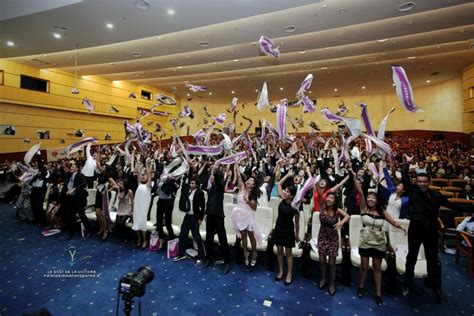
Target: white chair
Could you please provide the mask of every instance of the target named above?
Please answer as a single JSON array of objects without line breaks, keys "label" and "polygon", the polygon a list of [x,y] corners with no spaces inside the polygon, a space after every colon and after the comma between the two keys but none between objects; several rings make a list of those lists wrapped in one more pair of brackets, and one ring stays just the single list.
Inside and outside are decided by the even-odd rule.
[{"label": "white chair", "polygon": [[230,193],[224,193],[224,198],[223,203],[226,204],[234,204],[234,195]]},{"label": "white chair", "polygon": [[186,213],[180,210],[179,211],[179,207],[175,207],[173,210],[172,215],[172,227],[175,235],[178,236],[179,236],[182,223],[186,214]]},{"label": "white chair", "polygon": [[268,203],[269,207],[273,210],[273,224],[275,224],[278,216],[278,207],[281,200],[277,197],[271,197],[269,202]]},{"label": "white chair", "polygon": [[91,221],[96,221],[97,219],[97,217],[95,211],[95,205],[96,193],[96,189],[87,189],[88,195],[87,200],[87,204],[85,212],[87,218]]},{"label": "white chair", "polygon": [[[299,236],[300,240],[304,240],[305,234],[306,233],[305,216],[302,216],[301,212],[300,211],[299,222]],[[303,252],[303,250],[298,247],[298,243],[296,243],[296,245],[292,250],[293,257],[301,257]],[[277,254],[277,247],[275,244],[274,249],[274,253]],[[285,255],[285,250],[283,250],[283,254]]]},{"label": "white chair", "polygon": [[[257,251],[265,251],[267,247],[268,241],[268,237],[272,229],[273,225],[273,210],[268,207],[262,207],[258,206],[256,212],[256,220],[258,224],[262,234],[262,239],[261,243],[257,245]],[[253,249],[249,241],[248,248]]]},{"label": "white chair", "polygon": [[[310,243],[312,248],[310,252],[310,256],[312,260],[319,261],[319,254],[317,250],[318,244],[318,238],[319,232],[321,225],[319,216],[319,212],[316,212],[313,217],[312,226],[312,233],[311,235],[312,239]],[[342,261],[342,250],[340,246],[341,235],[341,231],[340,230],[338,231],[339,237],[338,250],[338,254],[336,258],[336,264],[340,264]]]},{"label": "white chair", "polygon": [[112,191],[110,192],[109,201],[109,215],[112,222],[113,223],[117,222],[116,221],[117,214],[118,202],[117,191]]},{"label": "white chair", "polygon": [[45,197],[43,205],[43,209],[47,210],[48,209],[49,201],[49,196],[51,192],[52,188],[53,185],[51,183],[47,183],[46,186],[46,190]]},{"label": "white chair", "polygon": [[86,212],[94,212],[95,210],[95,203],[96,193],[96,189],[87,189],[88,195],[87,199]]},{"label": "white chair", "polygon": [[[408,253],[408,236],[401,230],[390,225],[389,226],[389,241],[396,254],[396,264],[397,272],[401,274],[405,274],[406,269],[406,256]],[[423,245],[421,245],[418,256],[414,271],[415,277],[420,278],[427,276],[427,263],[424,249]],[[397,221],[399,221],[403,226],[408,227],[410,221],[405,219],[401,219]]]},{"label": "white chair", "polygon": [[[233,208],[237,205],[233,204],[224,204],[224,216],[225,214],[224,223],[227,236],[227,239],[229,246],[234,246],[236,241],[236,238],[235,229],[232,222],[232,212]],[[216,233],[214,240],[218,243],[218,237]]]},{"label": "white chair", "polygon": [[[351,251],[351,261],[354,266],[360,267],[361,262],[361,258],[358,252],[359,248],[360,235],[360,231],[362,227],[361,216],[359,215],[351,215],[351,218],[349,222],[349,236]],[[387,263],[384,259],[382,262],[382,271],[385,271],[387,267]],[[369,268],[372,269],[372,257],[369,260]]]},{"label": "white chair", "polygon": [[[155,227],[156,221],[156,216],[157,206],[158,196],[156,196],[152,199],[151,203],[150,216],[150,220],[147,221],[147,231],[152,232],[156,230],[156,225]],[[134,224],[130,223],[125,224],[129,227],[133,227],[131,226]]]}]

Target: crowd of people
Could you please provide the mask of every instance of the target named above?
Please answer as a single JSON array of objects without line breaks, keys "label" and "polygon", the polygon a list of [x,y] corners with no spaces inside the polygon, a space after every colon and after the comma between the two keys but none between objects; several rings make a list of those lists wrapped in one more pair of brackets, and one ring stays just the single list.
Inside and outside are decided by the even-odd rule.
[{"label": "crowd of people", "polygon": [[[385,141],[392,147],[392,157],[376,155],[376,151],[368,152],[362,138],[350,143],[349,157],[340,161],[333,158],[332,147],[341,152],[342,144],[338,137],[319,138],[308,136],[298,137],[291,142],[282,142],[270,134],[264,139],[258,137],[236,140],[232,147],[233,152],[245,152],[247,158],[219,163],[221,156],[199,155],[183,155],[183,148],[176,150],[156,143],[147,150],[138,150],[127,157],[117,154],[113,146],[100,146],[93,153],[89,144],[78,157],[45,163],[39,153],[31,162],[31,167],[36,170],[33,177],[24,182],[21,177],[24,170],[16,161],[4,162],[0,181],[14,184],[4,196],[5,202],[16,203],[18,220],[44,227],[62,227],[71,239],[78,232],[77,218],[82,223],[85,238],[91,236],[93,227],[85,214],[88,187],[96,190],[95,206],[99,239],[105,241],[112,232],[119,242],[127,242],[127,221],[132,220],[136,238],[136,247],[146,249],[149,245],[147,222],[151,201],[157,195],[156,226],[160,246],[165,242],[164,225],[169,239],[175,238],[171,222],[173,212],[185,212],[180,234],[179,252],[174,261],[185,260],[189,231],[197,247],[199,261],[205,269],[215,261],[214,237],[217,233],[226,274],[231,270],[231,256],[224,219],[224,192],[235,194],[236,201],[231,220],[235,233],[242,243],[245,266],[257,265],[257,246],[263,237],[255,215],[259,205],[268,205],[271,196],[279,196],[278,215],[271,237],[272,243],[276,245],[278,268],[274,279],[290,286],[293,279],[293,263],[292,250],[300,241],[300,216],[304,216],[303,210],[310,210],[311,216],[319,216],[321,227],[317,239],[321,277],[319,287],[328,289],[329,294],[335,295],[336,260],[341,242],[339,230],[349,235],[348,225],[351,215],[361,215],[362,227],[360,234],[359,253],[361,257],[357,295],[363,298],[365,281],[371,257],[375,284],[377,305],[383,305],[381,264],[387,252],[393,252],[387,240],[388,224],[408,233],[409,250],[407,258],[403,295],[408,295],[413,285],[414,269],[421,243],[424,247],[427,261],[428,283],[435,293],[437,303],[443,301],[441,290],[441,270],[438,255],[437,219],[440,205],[462,212],[474,213],[472,206],[459,206],[429,188],[430,178],[460,179],[466,182],[458,197],[473,200],[474,152],[460,142],[400,136],[386,136]],[[111,219],[109,211],[111,191],[117,192],[118,204],[115,224]],[[206,236],[204,241],[199,232],[199,225],[206,220]],[[404,227],[398,220],[404,218],[410,219],[410,227]],[[211,144],[218,144],[223,136],[214,135]],[[179,191],[179,209],[173,209]],[[284,271],[284,256],[286,260],[286,275]],[[42,208],[47,199],[48,209]],[[247,248],[250,239],[251,253]]]}]

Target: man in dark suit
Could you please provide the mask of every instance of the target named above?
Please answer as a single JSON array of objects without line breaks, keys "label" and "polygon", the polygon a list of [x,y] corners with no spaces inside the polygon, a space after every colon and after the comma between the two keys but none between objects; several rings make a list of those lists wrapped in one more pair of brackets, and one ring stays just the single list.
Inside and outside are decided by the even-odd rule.
[{"label": "man in dark suit", "polygon": [[68,239],[72,239],[75,233],[76,219],[75,217],[77,213],[86,230],[86,236],[90,237],[90,224],[85,214],[85,209],[87,205],[87,199],[88,193],[86,189],[87,183],[85,176],[81,173],[79,173],[76,163],[72,163],[70,167],[70,173],[63,185],[61,193],[61,212],[66,228],[68,229],[69,235]]},{"label": "man in dark suit", "polygon": [[199,232],[199,226],[203,220],[205,207],[205,197],[203,191],[199,188],[200,184],[197,178],[190,178],[189,184],[183,183],[181,193],[179,206],[180,210],[186,213],[182,223],[179,238],[179,255],[173,259],[175,261],[179,261],[186,258],[186,253],[185,255],[188,234],[191,230],[192,236],[198,247],[198,260],[203,260],[205,257],[205,250],[203,241]]},{"label": "man in dark suit", "polygon": [[420,173],[416,175],[416,183],[412,184],[408,172],[410,164],[413,158],[405,155],[406,161],[402,169],[402,182],[409,197],[410,207],[410,224],[408,230],[408,252],[406,260],[405,283],[402,295],[407,296],[411,290],[413,284],[414,270],[421,244],[423,244],[427,263],[427,284],[434,291],[436,303],[442,303],[444,299],[441,292],[441,265],[438,254],[438,229],[437,223],[440,206],[446,207],[455,211],[468,213],[473,212],[473,206],[469,205],[463,206],[455,204],[449,201],[442,195],[433,191],[429,188],[430,178],[426,173]]},{"label": "man in dark suit", "polygon": [[207,206],[205,211],[206,223],[206,240],[205,245],[207,253],[205,262],[203,263],[203,267],[207,268],[213,260],[213,253],[212,249],[214,241],[214,236],[217,232],[219,243],[223,253],[225,266],[224,271],[224,275],[230,272],[230,251],[227,240],[226,232],[224,224],[224,210],[223,206],[224,192],[224,177],[221,171],[218,170],[218,166],[214,165],[212,168],[211,174],[208,181],[204,186],[207,190],[208,194]]}]

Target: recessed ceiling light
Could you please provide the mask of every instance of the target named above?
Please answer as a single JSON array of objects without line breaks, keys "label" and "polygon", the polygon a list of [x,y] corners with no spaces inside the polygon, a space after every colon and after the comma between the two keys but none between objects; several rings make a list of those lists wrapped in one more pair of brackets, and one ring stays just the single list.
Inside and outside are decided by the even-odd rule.
[{"label": "recessed ceiling light", "polygon": [[296,27],[294,26],[286,26],[285,28],[284,26],[284,31],[288,33],[291,33],[295,31],[296,29]]},{"label": "recessed ceiling light", "polygon": [[239,59],[234,59],[233,62],[239,62]]},{"label": "recessed ceiling light", "polygon": [[322,67],[321,70],[325,70],[329,68],[327,67]]},{"label": "recessed ceiling light", "polygon": [[361,87],[363,91],[364,90],[367,88],[364,86]]},{"label": "recessed ceiling light", "polygon": [[339,90],[336,88],[335,87],[334,92],[337,92]]},{"label": "recessed ceiling light", "polygon": [[208,38],[211,38],[213,36],[209,34],[205,36]]},{"label": "recessed ceiling light", "polygon": [[168,15],[174,15],[175,13],[174,9],[168,9],[167,12]]},{"label": "recessed ceiling light", "polygon": [[6,45],[11,47],[15,45],[16,44],[12,41],[8,41],[7,40]]},{"label": "recessed ceiling light", "polygon": [[312,92],[310,89],[309,93],[311,94]]},{"label": "recessed ceiling light", "polygon": [[232,94],[235,94],[235,91],[231,91]]},{"label": "recessed ceiling light", "polygon": [[389,39],[379,39],[378,42],[381,43],[385,42]]},{"label": "recessed ceiling light", "polygon": [[162,36],[158,36],[157,40],[158,38],[158,40],[162,40]]},{"label": "recessed ceiling light", "polygon": [[426,80],[426,83],[430,83],[432,81],[430,80]]},{"label": "recessed ceiling light", "polygon": [[188,92],[187,94],[188,98],[190,95]]},{"label": "recessed ceiling light", "polygon": [[54,34],[53,32],[53,36],[57,39],[63,38],[61,37],[63,36],[59,33],[55,32]]},{"label": "recessed ceiling light", "polygon": [[344,34],[342,33],[337,33],[337,36],[340,37]]},{"label": "recessed ceiling light", "polygon": [[341,14],[343,14],[347,11],[344,9],[343,9],[339,10],[340,15]]},{"label": "recessed ceiling light", "polygon": [[323,6],[323,8],[327,8],[327,4],[323,4],[322,8]]},{"label": "recessed ceiling light", "polygon": [[285,88],[281,87],[280,86],[280,90],[283,90]]},{"label": "recessed ceiling light", "polygon": [[417,57],[415,56],[409,56],[411,57],[407,57],[407,59],[414,59]]},{"label": "recessed ceiling light", "polygon": [[130,55],[134,57],[134,58],[138,58],[142,57],[141,53],[139,52],[130,52]]},{"label": "recessed ceiling light", "polygon": [[313,65],[305,65],[305,68],[309,68],[308,69],[313,67],[311,66]]},{"label": "recessed ceiling light", "polygon": [[110,23],[106,23],[106,27],[109,29],[113,29],[114,27],[114,25]]},{"label": "recessed ceiling light", "polygon": [[209,92],[209,95],[212,95],[212,92]]},{"label": "recessed ceiling light", "polygon": [[109,65],[113,66],[116,65],[112,62],[110,62]]},{"label": "recessed ceiling light", "polygon": [[305,51],[299,51],[300,54],[305,54],[307,52]]},{"label": "recessed ceiling light", "polygon": [[151,6],[147,1],[143,0],[136,0],[135,5],[136,8],[144,10],[147,10],[151,8]]},{"label": "recessed ceiling light", "polygon": [[256,88],[255,92],[259,92],[258,88],[257,90]]},{"label": "recessed ceiling light", "polygon": [[416,3],[414,2],[407,2],[398,6],[397,10],[400,12],[405,12],[413,9],[416,5]]},{"label": "recessed ceiling light", "polygon": [[183,68],[183,66],[179,66],[176,68],[181,69]]},{"label": "recessed ceiling light", "polygon": [[372,62],[376,60],[376,57],[368,57],[366,60],[370,62]]},{"label": "recessed ceiling light", "polygon": [[199,41],[199,46],[204,47],[209,47],[210,45],[210,43],[206,41],[201,41],[200,43]]}]

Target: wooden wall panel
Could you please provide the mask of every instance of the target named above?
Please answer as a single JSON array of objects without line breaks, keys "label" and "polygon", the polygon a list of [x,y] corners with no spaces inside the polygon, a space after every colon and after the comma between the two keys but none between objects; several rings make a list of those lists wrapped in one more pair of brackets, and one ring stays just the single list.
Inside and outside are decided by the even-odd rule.
[{"label": "wooden wall panel", "polygon": [[[76,129],[82,129],[86,131],[85,137],[97,137],[101,144],[122,142],[124,138],[124,130],[123,123],[125,119],[133,123],[140,116],[139,109],[150,109],[154,102],[153,100],[144,100],[140,98],[140,91],[144,89],[154,94],[165,93],[173,97],[173,94],[160,91],[148,86],[138,86],[128,82],[118,82],[95,76],[85,76],[77,79],[77,86],[80,91],[79,95],[72,94],[71,89],[74,84],[74,75],[66,72],[54,69],[50,70],[31,67],[0,59],[0,68],[4,73],[4,84],[0,86],[0,125],[10,125],[15,126],[17,131],[14,136],[0,135],[0,153],[17,152],[25,151],[33,144],[39,141],[36,134],[36,130],[50,130],[50,140],[41,140],[43,148],[59,148],[81,139],[72,135]],[[171,112],[169,117],[160,117],[151,115],[142,121],[145,128],[153,133],[156,123],[160,124],[168,135],[172,135],[171,126],[169,119],[177,116],[180,105],[175,106],[161,106],[159,110]],[[20,78],[22,74],[51,81],[49,93],[20,89]],[[82,103],[84,97],[88,98],[96,109],[90,114]],[[112,141],[105,141],[104,137],[107,132],[112,135]],[[127,98],[132,91],[138,96],[135,100]],[[23,138],[31,138],[31,145],[23,142]],[[112,106],[117,109],[118,113],[112,110]],[[61,144],[60,140],[65,140],[65,144]]]}]

